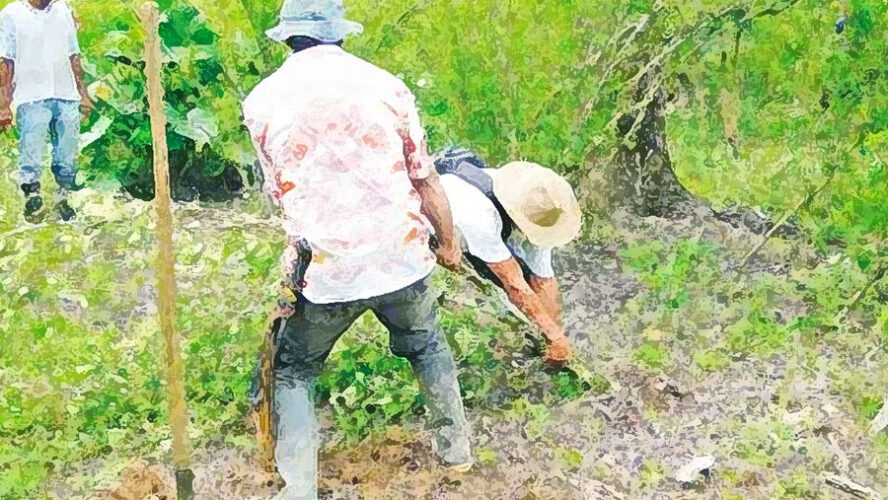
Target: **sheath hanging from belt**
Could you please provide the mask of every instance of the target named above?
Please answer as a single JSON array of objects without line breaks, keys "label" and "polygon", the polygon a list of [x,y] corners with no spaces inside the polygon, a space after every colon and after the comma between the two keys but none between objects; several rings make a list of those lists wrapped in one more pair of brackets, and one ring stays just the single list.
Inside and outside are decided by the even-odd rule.
[{"label": "sheath hanging from belt", "polygon": [[312,259],[312,251],[308,242],[303,239],[295,242],[297,253],[293,274],[284,279],[273,311],[266,326],[264,341],[258,356],[259,371],[258,376],[258,399],[254,403],[253,417],[259,442],[263,465],[267,473],[276,471],[275,460],[276,430],[274,410],[274,368],[278,338],[285,328],[287,319],[303,313],[305,299],[301,296],[305,286],[305,276]]}]

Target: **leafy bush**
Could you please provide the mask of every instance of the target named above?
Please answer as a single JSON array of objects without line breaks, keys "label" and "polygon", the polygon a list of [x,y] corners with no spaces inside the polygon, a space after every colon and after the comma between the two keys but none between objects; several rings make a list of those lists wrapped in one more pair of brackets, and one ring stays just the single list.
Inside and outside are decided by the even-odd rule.
[{"label": "leafy bush", "polygon": [[816,194],[798,210],[798,220],[822,250],[838,247],[854,260],[860,257],[868,264],[885,261],[888,214],[884,205],[888,175],[885,155],[888,124],[888,80],[883,61],[888,45],[884,34],[874,28],[874,19],[883,19],[888,13],[885,2],[862,0],[848,1],[847,28],[839,35],[834,25],[841,12],[838,2],[802,1],[778,16],[762,17],[721,32],[701,51],[698,62],[680,65],[685,84],[675,83],[676,103],[667,121],[670,150],[680,176],[691,191],[719,205],[738,203],[760,206],[779,214],[791,211],[809,195]]},{"label": "leafy bush", "polygon": [[[160,32],[163,42],[164,84],[171,168],[175,197],[190,200],[199,194],[212,198],[239,191],[245,178],[251,178],[251,146],[240,126],[239,95],[226,79],[231,69],[219,55],[217,47],[220,35],[210,29],[203,15],[186,1],[168,0],[159,3],[163,14]],[[90,125],[97,138],[85,149],[85,171],[89,176],[115,178],[134,195],[145,199],[153,196],[153,177],[151,165],[151,135],[144,81],[143,35],[136,12],[125,4],[110,5],[102,2],[75,2],[75,8],[82,23],[80,38],[90,82],[90,92],[97,102],[97,114]],[[255,76],[258,82],[259,69],[253,66],[245,72]]]},{"label": "leafy bush", "polygon": [[[576,110],[581,106],[576,88],[585,82],[581,69],[585,51],[582,20],[591,12],[586,2],[510,6],[491,1],[418,4],[403,0],[384,4],[356,1],[349,4],[349,16],[365,24],[365,33],[347,43],[347,49],[402,76],[418,97],[434,147],[456,142],[477,146],[494,164],[524,156],[553,165],[579,166],[583,149]],[[228,4],[203,0],[160,0],[161,27],[171,169],[176,198],[221,198],[239,190],[244,181],[254,182],[255,153],[241,122],[240,101],[264,77],[279,66],[286,54],[285,47],[266,38],[263,32],[276,22],[278,2],[241,1]],[[97,113],[88,125],[95,137],[85,152],[82,169],[93,179],[114,178],[139,198],[154,196],[150,161],[151,139],[144,85],[143,34],[133,3],[71,1],[81,21],[80,37],[91,94],[97,102]]]}]

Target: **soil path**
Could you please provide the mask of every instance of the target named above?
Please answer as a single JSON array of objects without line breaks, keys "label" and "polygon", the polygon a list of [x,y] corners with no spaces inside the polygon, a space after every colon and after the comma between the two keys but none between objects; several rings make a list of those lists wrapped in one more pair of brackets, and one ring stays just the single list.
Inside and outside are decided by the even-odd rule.
[{"label": "soil path", "polygon": [[[540,422],[509,410],[509,400],[493,408],[469,408],[475,446],[484,451],[484,459],[469,473],[455,474],[438,466],[420,419],[376,433],[356,446],[340,447],[328,444],[322,452],[321,491],[324,499],[478,499],[723,498],[727,491],[745,498],[772,498],[780,481],[793,471],[805,470],[819,490],[825,473],[835,473],[879,490],[880,474],[867,463],[868,442],[848,402],[837,396],[817,359],[800,369],[799,360],[778,356],[765,359],[737,359],[727,369],[702,375],[694,370],[686,353],[677,352],[673,371],[655,375],[641,370],[631,361],[642,336],[617,320],[626,301],[641,291],[643,286],[623,270],[617,247],[581,244],[559,253],[556,263],[564,292],[566,325],[577,349],[593,361],[595,371],[611,381],[613,390],[603,395],[590,394],[548,409],[548,416]],[[198,452],[196,470],[198,499],[268,498],[276,490],[273,481],[255,471],[259,469],[246,452],[211,446]],[[713,238],[724,244],[752,241],[751,237],[714,220],[632,220],[616,218],[617,225],[639,239]],[[795,430],[798,446],[785,445],[785,435],[759,441],[759,449],[750,450],[742,437],[776,422]],[[677,483],[675,473],[695,456],[711,455],[716,463],[709,474],[690,484]],[[450,307],[485,302],[478,290],[466,289],[467,297],[452,298]],[[877,359],[841,359],[844,366],[878,370]],[[503,309],[488,305],[479,308],[483,314],[502,314]],[[153,469],[169,485],[170,471],[161,467]],[[834,370],[837,354],[825,349],[824,355]],[[334,430],[328,419],[324,430],[330,438]],[[329,417],[329,410],[321,408],[321,417]],[[835,498],[845,498],[823,486]]]}]

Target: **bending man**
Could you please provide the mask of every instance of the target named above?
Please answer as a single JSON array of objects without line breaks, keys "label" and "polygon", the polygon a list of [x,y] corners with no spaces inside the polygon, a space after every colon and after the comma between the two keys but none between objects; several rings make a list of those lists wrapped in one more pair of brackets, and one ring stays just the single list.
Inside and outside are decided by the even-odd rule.
[{"label": "bending man", "polygon": [[572,350],[561,321],[561,299],[552,263],[552,249],[567,244],[579,234],[581,221],[579,205],[569,184],[553,171],[532,163],[514,162],[497,169],[486,168],[477,155],[466,149],[450,149],[437,156],[435,164],[453,211],[454,221],[462,237],[468,259],[480,274],[505,290],[510,301],[540,328],[549,345],[546,356],[550,362],[563,362],[569,360]]}]

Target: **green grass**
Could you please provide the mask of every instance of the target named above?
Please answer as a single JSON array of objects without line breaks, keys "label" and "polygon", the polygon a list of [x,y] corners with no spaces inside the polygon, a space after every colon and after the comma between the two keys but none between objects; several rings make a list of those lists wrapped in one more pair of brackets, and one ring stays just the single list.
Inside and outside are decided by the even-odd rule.
[{"label": "green grass", "polygon": [[[72,225],[36,226],[3,239],[0,249],[0,345],[0,499],[42,498],[51,479],[56,480],[96,459],[113,465],[138,456],[167,460],[169,434],[162,368],[162,350],[154,306],[154,233],[150,207],[139,201],[115,208],[134,216],[115,218],[89,229],[99,218]],[[266,225],[216,229],[215,225],[243,215],[235,209],[219,212],[218,207],[187,207],[175,235],[178,283],[177,326],[182,335],[192,440],[197,446],[215,440],[248,447],[248,390],[253,365],[279,281],[278,259],[282,248],[277,230]],[[390,423],[418,421],[423,403],[408,363],[389,354],[387,332],[370,313],[358,320],[338,344],[318,385],[333,414],[337,441],[345,446]],[[482,411],[502,411],[493,405],[515,400],[517,391],[491,401],[494,391],[520,380],[543,387],[540,407],[606,388],[607,381],[595,375],[590,383],[573,375],[541,372],[539,362],[518,371],[503,361],[507,353],[523,349],[524,337],[495,318],[483,318],[473,309],[442,310],[439,318],[455,350],[461,370],[461,384],[467,405]],[[91,488],[103,475],[67,478],[66,483],[75,488]],[[452,290],[462,279],[440,272],[435,279],[442,290]],[[2,210],[19,211],[16,196],[4,188]],[[255,211],[248,200],[239,208]]]},{"label": "green grass", "polygon": [[[0,499],[43,498],[45,486],[93,462],[110,464],[95,476],[72,475],[65,482],[75,489],[90,487],[134,456],[167,460],[169,438],[159,338],[153,306],[153,229],[148,206],[89,230],[80,225],[37,227],[5,238],[0,253],[3,348],[0,352]],[[719,263],[726,251],[711,242],[680,240],[674,243],[625,241],[624,266],[647,286],[619,314],[643,338],[630,353],[636,364],[653,373],[672,371],[677,354],[688,353],[700,373],[723,371],[744,357],[786,355],[802,368],[827,373],[833,385],[851,403],[863,429],[881,405],[877,376],[843,368],[843,361],[821,357],[820,344],[828,344],[846,356],[864,355],[881,330],[856,340],[837,333],[826,321],[845,304],[840,300],[861,281],[859,275],[816,269],[783,276],[759,275],[738,278],[725,274]],[[179,285],[178,326],[183,335],[192,438],[197,445],[218,440],[249,450],[246,389],[278,278],[279,239],[275,229],[259,225],[216,229],[217,217],[236,217],[236,210],[190,207],[183,214],[189,221],[203,219],[200,227],[180,227],[176,234]],[[585,451],[566,447],[549,436],[551,408],[563,401],[612,390],[610,380],[584,371],[544,372],[538,364],[516,369],[509,362],[509,353],[525,351],[523,334],[475,307],[441,311],[440,320],[459,360],[464,397],[471,410],[521,423],[528,437],[558,449],[555,458],[565,471],[582,470]],[[336,426],[335,440],[347,447],[386,424],[419,422],[422,400],[407,363],[388,354],[386,331],[370,314],[359,319],[337,347],[319,384]],[[749,422],[714,422],[713,431],[736,436],[731,454],[749,467],[771,468],[797,453],[794,428],[773,417]],[[803,497],[811,487],[800,474],[774,483],[774,495],[786,498]],[[668,473],[655,462],[645,462],[639,485],[652,490]],[[435,282],[452,293],[463,285],[461,277],[439,272]],[[496,467],[497,452],[481,448],[479,458],[489,467]],[[841,279],[843,292],[824,298],[830,278]],[[776,313],[793,301],[807,306],[792,316]],[[883,438],[872,445],[874,457],[888,456]],[[655,411],[647,416],[656,422],[669,416]],[[801,444],[818,451],[815,441]],[[2,206],[15,208],[15,197]]]},{"label": "green grass", "polygon": [[[153,309],[152,240],[149,217],[141,217],[123,227],[114,223],[88,236],[74,226],[40,229],[6,239],[0,258],[4,270],[0,306],[3,311],[0,404],[1,467],[9,473],[0,484],[0,498],[23,498],[36,494],[52,472],[73,463],[100,457],[112,451],[121,455],[141,456],[162,453],[166,432],[166,409],[160,363],[162,352]],[[179,261],[179,268],[178,327],[185,339],[183,350],[188,377],[187,389],[196,440],[223,439],[229,433],[243,433],[249,377],[273,289],[276,245],[260,241],[275,241],[274,235],[243,230],[223,232],[208,240],[183,230],[178,233]],[[202,246],[201,258],[195,260],[191,254],[196,245]]]},{"label": "green grass", "polygon": [[659,240],[649,241],[638,235],[624,235],[620,255],[624,271],[637,277],[644,287],[641,293],[629,299],[622,312],[619,322],[642,333],[642,342],[635,348],[634,359],[646,368],[663,369],[669,366],[670,352],[675,349],[687,350],[698,369],[706,373],[730,367],[732,357],[765,357],[799,350],[799,340],[813,345],[823,341],[846,352],[870,348],[882,335],[883,310],[871,295],[856,304],[857,321],[878,326],[864,336],[847,334],[846,310],[867,282],[868,273],[850,259],[833,259],[813,267],[792,256],[806,253],[805,241],[781,242],[789,249],[765,250],[764,258],[788,259],[792,267],[792,272],[778,274],[757,272],[733,267],[742,258],[740,254],[715,242],[690,238],[678,238],[669,243]]}]

